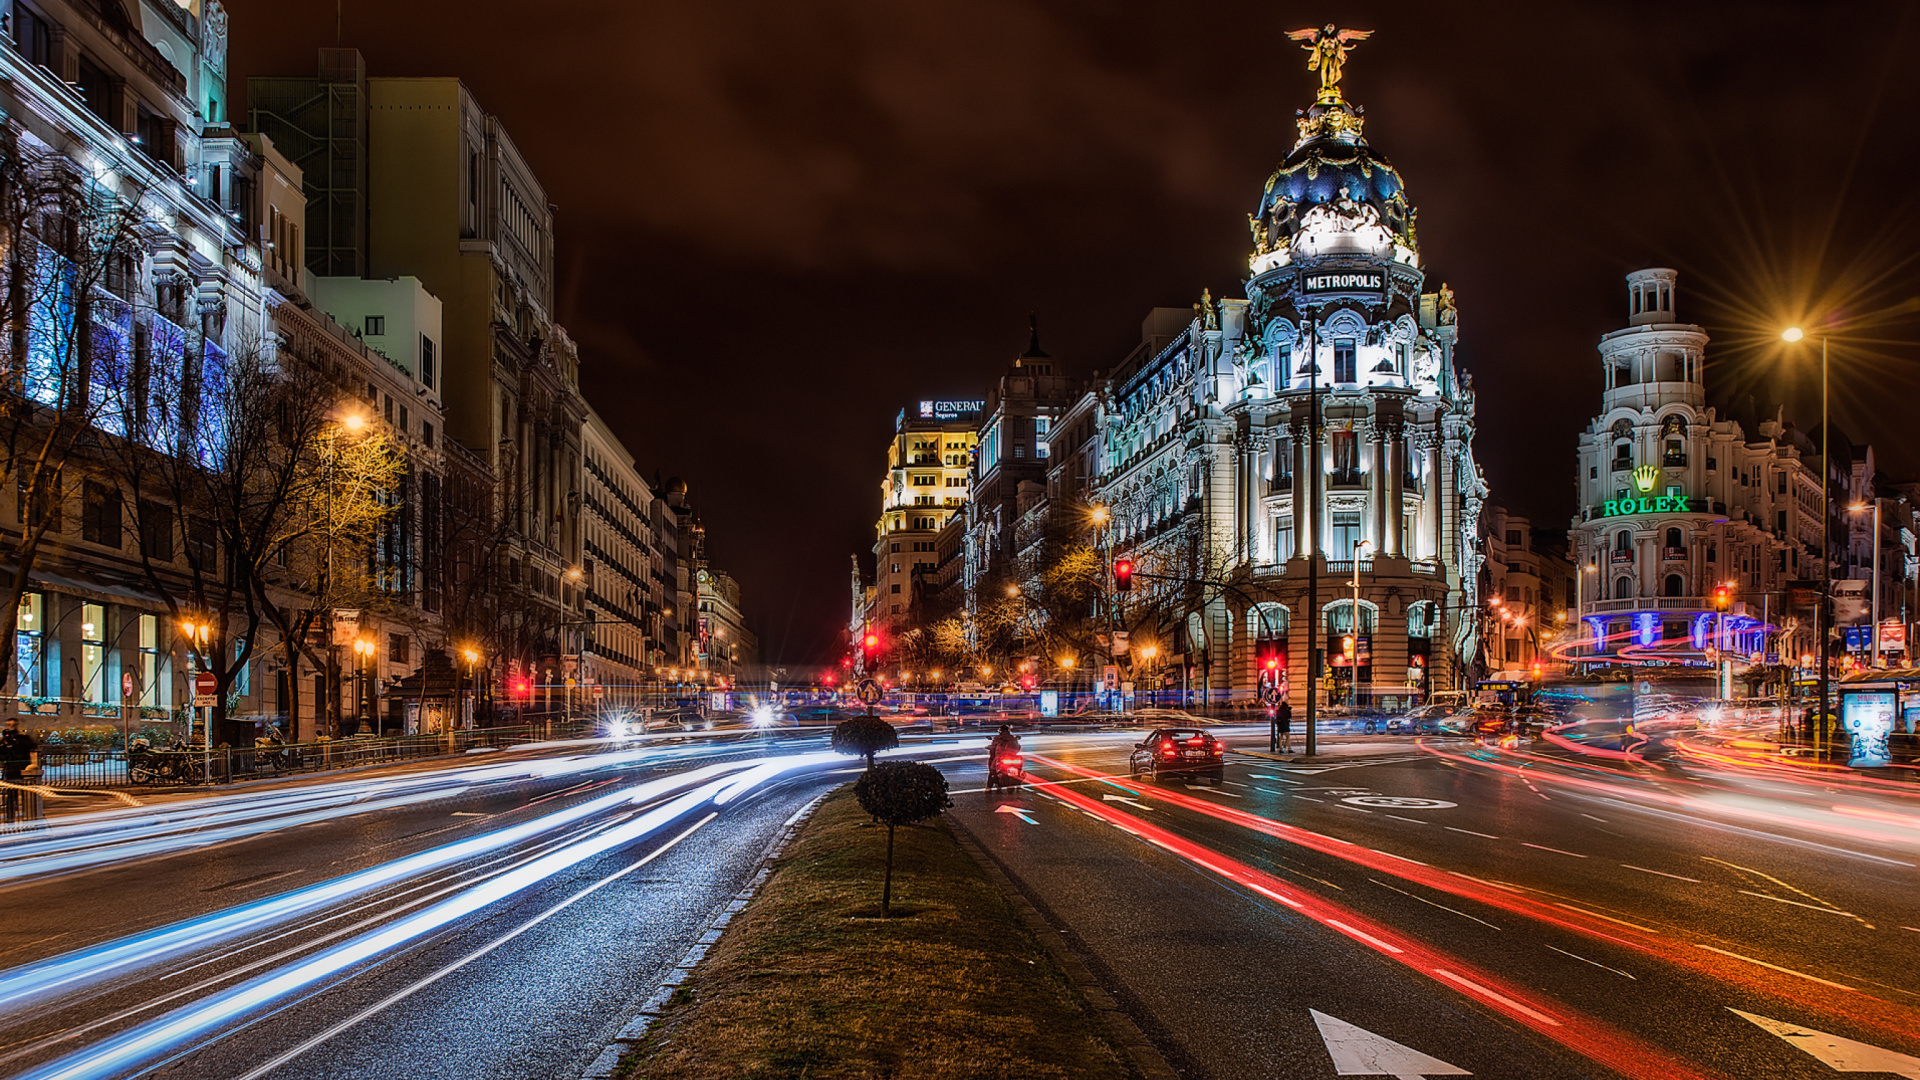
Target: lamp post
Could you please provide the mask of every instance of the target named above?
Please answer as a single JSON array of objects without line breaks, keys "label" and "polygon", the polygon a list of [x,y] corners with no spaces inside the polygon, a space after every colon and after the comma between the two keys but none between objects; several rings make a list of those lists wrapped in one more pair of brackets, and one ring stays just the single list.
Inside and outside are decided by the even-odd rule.
[{"label": "lamp post", "polygon": [[[1820,337],[1821,355],[1821,539],[1820,543],[1821,591],[1816,616],[1818,679],[1818,712],[1823,752],[1831,726],[1829,704],[1831,615],[1830,606],[1831,563],[1830,556],[1831,526],[1828,404],[1829,336],[1823,333]],[[1782,339],[1790,344],[1801,341],[1806,334],[1799,326],[1790,326],[1782,331]]]},{"label": "lamp post", "polygon": [[[1870,619],[1871,623],[1871,667],[1878,669],[1881,665],[1880,630],[1880,560],[1881,500],[1876,495],[1871,502],[1872,518],[1872,528],[1870,542],[1872,546]],[[1849,513],[1864,512],[1869,508],[1867,504],[1861,503],[1849,507]]]},{"label": "lamp post", "polygon": [[[196,622],[191,619],[181,621],[181,629],[188,642],[190,656],[200,670],[211,670],[206,648],[212,629],[211,621]],[[203,743],[211,748],[211,710],[203,717]],[[187,742],[192,743],[193,714],[190,710],[189,728]]]},{"label": "lamp post", "polygon": [[366,638],[356,638],[353,643],[358,677],[358,717],[359,723],[357,735],[373,735],[369,714],[369,666],[376,649],[373,642]]},{"label": "lamp post", "polygon": [[480,652],[470,645],[462,649],[461,656],[466,665],[466,686],[465,693],[456,704],[456,719],[449,727],[450,737],[454,725],[471,729],[473,706],[471,699],[477,689],[477,665],[480,659]]},{"label": "lamp post", "polygon": [[1372,547],[1372,540],[1361,539],[1354,542],[1352,553],[1353,562],[1351,580],[1352,598],[1350,628],[1354,643],[1354,653],[1350,660],[1350,678],[1349,709],[1356,712],[1358,708],[1358,685],[1360,625],[1358,610],[1360,591],[1360,556],[1363,549]]}]

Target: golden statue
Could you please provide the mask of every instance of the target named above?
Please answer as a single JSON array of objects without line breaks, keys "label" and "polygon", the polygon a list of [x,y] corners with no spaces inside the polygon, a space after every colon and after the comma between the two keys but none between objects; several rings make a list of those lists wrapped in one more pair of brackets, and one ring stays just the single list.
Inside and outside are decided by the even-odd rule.
[{"label": "golden statue", "polygon": [[1308,70],[1319,72],[1321,80],[1320,101],[1330,103],[1343,100],[1337,86],[1342,76],[1344,61],[1353,44],[1366,39],[1373,33],[1369,30],[1337,29],[1334,24],[1329,23],[1322,29],[1309,28],[1288,32],[1288,39],[1303,42],[1303,47],[1310,55]]}]

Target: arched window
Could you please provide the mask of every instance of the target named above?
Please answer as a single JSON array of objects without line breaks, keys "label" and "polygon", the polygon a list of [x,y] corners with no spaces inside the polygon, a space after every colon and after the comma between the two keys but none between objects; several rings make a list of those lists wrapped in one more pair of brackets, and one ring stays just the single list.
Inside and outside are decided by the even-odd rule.
[{"label": "arched window", "polygon": [[1624,418],[1615,422],[1610,432],[1614,445],[1613,469],[1618,470],[1631,468],[1633,456],[1632,440],[1633,436],[1633,424]]},{"label": "arched window", "polygon": [[1411,639],[1420,639],[1431,638],[1437,633],[1439,613],[1437,604],[1432,601],[1422,601],[1409,606],[1407,616],[1407,636]]},{"label": "arched window", "polygon": [[1616,535],[1614,548],[1616,552],[1631,555],[1633,548],[1631,531],[1623,530]]},{"label": "arched window", "polygon": [[[1352,632],[1352,622],[1355,604],[1351,598],[1328,602],[1323,608],[1326,632],[1331,635],[1340,635]],[[1359,633],[1370,636],[1375,630],[1377,609],[1373,603],[1363,600],[1358,604],[1360,623]]]},{"label": "arched window", "polygon": [[1684,439],[1687,433],[1687,421],[1681,416],[1676,414],[1667,416],[1663,421],[1661,431],[1662,437],[1669,437],[1676,436]]},{"label": "arched window", "polygon": [[1249,608],[1247,614],[1247,634],[1254,641],[1269,641],[1284,638],[1288,632],[1290,612],[1283,604],[1269,602],[1256,604]]},{"label": "arched window", "polygon": [[1680,597],[1685,595],[1685,582],[1680,574],[1671,574],[1666,576],[1664,583],[1663,595],[1667,597]]},{"label": "arched window", "polygon": [[1670,527],[1665,532],[1665,547],[1669,553],[1680,552],[1684,547],[1681,530],[1677,527]]},{"label": "arched window", "polygon": [[1634,594],[1633,578],[1624,576],[1616,579],[1613,596],[1614,599],[1631,599]]}]

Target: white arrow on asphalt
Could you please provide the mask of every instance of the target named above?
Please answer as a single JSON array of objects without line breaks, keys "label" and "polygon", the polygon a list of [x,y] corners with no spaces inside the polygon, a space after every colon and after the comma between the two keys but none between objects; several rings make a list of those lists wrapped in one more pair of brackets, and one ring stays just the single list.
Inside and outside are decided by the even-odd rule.
[{"label": "white arrow on asphalt", "polygon": [[1729,1010],[1784,1040],[1837,1071],[1883,1073],[1920,1080],[1920,1058],[1809,1028],[1734,1009]]},{"label": "white arrow on asphalt", "polygon": [[1030,816],[1031,811],[1026,808],[1016,806],[1009,804],[1001,804],[996,809],[996,813],[1005,813],[1017,815],[1026,823],[1030,825],[1037,825],[1036,821]]},{"label": "white arrow on asphalt", "polygon": [[1139,809],[1144,810],[1151,809],[1147,805],[1133,798],[1108,794],[1103,794],[1102,798],[1106,801],[1117,801],[1129,804]]},{"label": "white arrow on asphalt", "polygon": [[1223,795],[1231,797],[1243,797],[1235,793],[1226,792],[1222,790],[1204,785],[1186,784],[1185,787],[1190,790],[1197,790],[1206,791],[1213,794]]},{"label": "white arrow on asphalt", "polygon": [[1469,1072],[1359,1027],[1315,1010],[1309,1010],[1319,1030],[1338,1075],[1388,1075],[1400,1080],[1419,1080],[1427,1076],[1468,1076]]}]

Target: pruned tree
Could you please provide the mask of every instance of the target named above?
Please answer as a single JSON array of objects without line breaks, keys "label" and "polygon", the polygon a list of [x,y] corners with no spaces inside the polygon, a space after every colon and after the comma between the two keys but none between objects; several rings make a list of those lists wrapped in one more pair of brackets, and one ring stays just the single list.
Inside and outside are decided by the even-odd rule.
[{"label": "pruned tree", "polygon": [[0,561],[7,563],[6,595],[0,598],[0,688],[17,679],[17,616],[50,536],[59,534],[69,497],[86,491],[76,482],[99,438],[123,431],[131,403],[125,394],[132,358],[138,271],[147,252],[141,191],[109,187],[60,156],[32,153],[10,139],[0,142],[0,346],[7,378],[0,390],[0,484],[15,491],[20,509],[18,526],[0,531]]},{"label": "pruned tree", "polygon": [[898,733],[891,723],[873,715],[857,715],[836,725],[830,736],[830,745],[835,752],[865,758],[867,770],[873,769],[876,754],[899,746]]},{"label": "pruned tree", "polygon": [[945,777],[937,768],[922,762],[890,762],[871,766],[854,785],[855,798],[872,818],[888,827],[882,903],[882,915],[890,914],[895,827],[926,820],[952,806]]}]

